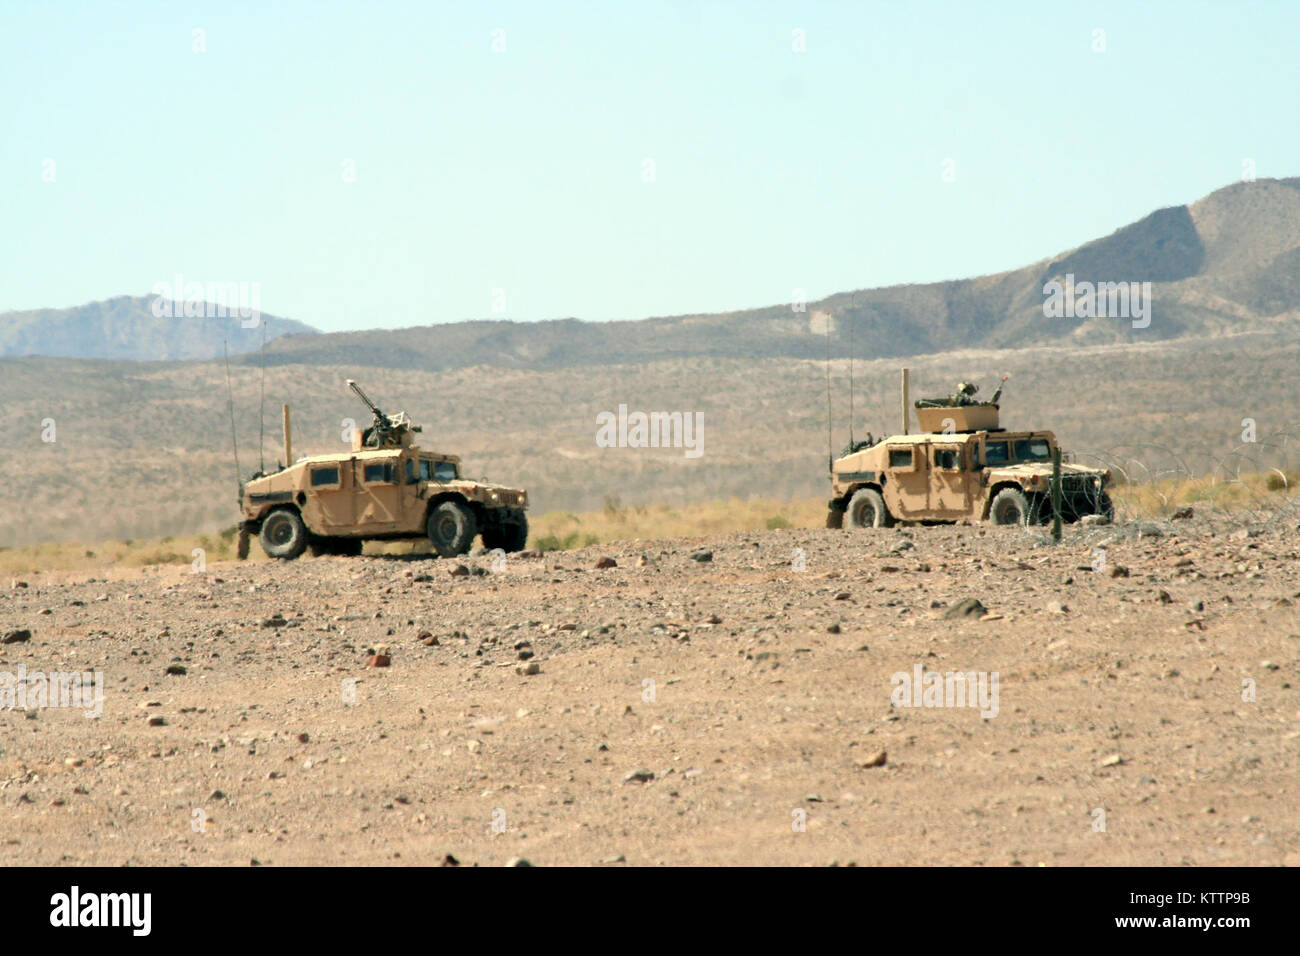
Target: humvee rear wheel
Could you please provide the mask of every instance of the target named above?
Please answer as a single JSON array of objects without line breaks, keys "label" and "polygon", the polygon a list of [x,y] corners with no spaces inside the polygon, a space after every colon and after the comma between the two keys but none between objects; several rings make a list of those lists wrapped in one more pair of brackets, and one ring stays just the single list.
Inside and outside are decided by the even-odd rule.
[{"label": "humvee rear wheel", "polygon": [[1029,500],[1025,493],[1016,488],[1005,488],[994,497],[990,507],[989,520],[994,525],[1018,525],[1027,526],[1035,519]]},{"label": "humvee rear wheel", "polygon": [[441,557],[454,557],[468,552],[477,533],[477,524],[474,515],[469,508],[457,501],[445,501],[435,507],[430,514],[427,524],[427,534],[434,548]]},{"label": "humvee rear wheel", "polygon": [[262,548],[269,557],[285,560],[291,560],[301,556],[308,543],[308,533],[298,513],[290,510],[276,510],[263,519],[259,537]]},{"label": "humvee rear wheel", "polygon": [[880,493],[872,488],[860,488],[850,499],[845,514],[849,528],[888,527],[892,525],[893,520]]}]

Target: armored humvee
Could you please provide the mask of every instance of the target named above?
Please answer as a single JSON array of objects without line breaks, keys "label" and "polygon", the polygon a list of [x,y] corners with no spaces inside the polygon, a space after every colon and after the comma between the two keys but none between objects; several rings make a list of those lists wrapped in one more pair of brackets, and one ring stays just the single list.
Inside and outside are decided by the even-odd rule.
[{"label": "armored humvee", "polygon": [[[948,522],[986,520],[996,524],[1034,525],[1051,520],[1050,488],[1055,437],[1051,431],[1007,431],[999,426],[998,390],[992,402],[973,402],[974,386],[961,385],[949,399],[917,400],[915,410],[921,432],[907,434],[906,373],[904,377],[904,433],[853,445],[831,464],[832,496],[828,503],[827,527],[887,527],[896,522]],[[1113,506],[1106,491],[1111,472],[1064,462],[1061,466],[1062,517],[1070,522],[1090,513],[1113,517]]]},{"label": "armored humvee", "polygon": [[[267,556],[287,560],[299,557],[309,546],[318,554],[359,555],[365,540],[427,537],[439,555],[446,557],[467,553],[480,533],[485,547],[511,552],[523,550],[528,536],[526,491],[462,477],[460,458],[419,448],[412,437],[422,430],[403,413],[385,415],[351,379],[347,383],[373,413],[375,422],[367,429],[353,429],[351,451],[302,458],[269,474],[253,476],[241,490],[240,557],[246,557],[248,537],[256,533]],[[285,406],[286,458],[292,455]]]}]

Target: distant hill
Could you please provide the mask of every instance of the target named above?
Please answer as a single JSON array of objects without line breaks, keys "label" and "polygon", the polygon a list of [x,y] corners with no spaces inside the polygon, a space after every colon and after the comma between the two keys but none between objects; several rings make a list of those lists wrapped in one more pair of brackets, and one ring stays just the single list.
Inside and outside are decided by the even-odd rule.
[{"label": "distant hill", "polygon": [[[244,328],[240,317],[215,317],[216,309],[202,308],[210,316],[155,316],[153,306],[155,296],[121,296],[69,308],[0,312],[0,357],[40,356],[97,359],[162,360],[203,360],[223,355],[223,341],[228,340],[231,354],[258,350],[262,340],[262,327]],[[302,322],[262,314],[268,341],[290,332],[308,337],[316,331]]]},{"label": "distant hill", "polygon": [[[868,358],[945,352],[960,348],[1000,348],[1140,342],[1256,331],[1300,322],[1300,178],[1232,184],[1193,204],[1158,210],[1110,235],[1017,270],[977,278],[871,289],[832,295],[796,313],[790,303],[733,312],[593,323],[570,319],[525,323],[479,320],[423,327],[283,337],[267,353],[272,364],[359,365],[438,370],[480,365],[539,370],[695,358],[824,358],[828,315],[832,324],[832,354],[847,357],[851,321],[855,355]],[[1115,318],[1045,318],[1043,285],[1069,275],[1079,282],[1150,282],[1153,301],[1148,328]]]}]

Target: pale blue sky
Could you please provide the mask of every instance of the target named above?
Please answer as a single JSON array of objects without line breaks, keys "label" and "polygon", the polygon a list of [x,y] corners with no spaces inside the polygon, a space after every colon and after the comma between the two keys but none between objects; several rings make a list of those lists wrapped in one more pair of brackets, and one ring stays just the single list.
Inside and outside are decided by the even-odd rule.
[{"label": "pale blue sky", "polygon": [[[1114,230],[1160,206],[1185,203],[1239,179],[1248,157],[1261,177],[1300,175],[1300,3],[592,3],[0,2],[0,309],[65,306],[118,294],[144,294],[179,271],[187,280],[260,283],[261,308],[330,330],[415,325],[477,317],[617,319],[759,306],[858,288],[961,277],[1018,267]],[[806,31],[806,53],[792,51],[792,30]],[[206,53],[192,52],[194,28],[205,30]],[[493,313],[493,289],[505,290],[505,312]],[[504,30],[506,52],[493,52],[493,30]],[[1105,30],[1105,52],[1093,52],[1094,29]],[[955,181],[942,181],[944,159],[954,159]],[[655,182],[643,182],[644,160],[654,160]],[[347,159],[355,160],[356,182],[342,179]],[[52,158],[55,182],[41,179]]]}]

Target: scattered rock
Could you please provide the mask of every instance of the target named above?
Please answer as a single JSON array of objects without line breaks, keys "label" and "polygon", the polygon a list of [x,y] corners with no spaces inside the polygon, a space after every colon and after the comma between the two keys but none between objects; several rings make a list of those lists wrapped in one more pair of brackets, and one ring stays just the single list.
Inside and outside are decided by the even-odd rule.
[{"label": "scattered rock", "polygon": [[986,616],[989,612],[977,598],[964,598],[953,603],[944,614],[944,619],[980,618]]},{"label": "scattered rock", "polygon": [[859,761],[860,768],[872,768],[885,766],[887,762],[887,752],[883,750],[879,750],[863,760]]},{"label": "scattered rock", "polygon": [[154,715],[147,718],[147,725],[151,727],[163,726],[167,725],[167,719],[161,715]]},{"label": "scattered rock", "polygon": [[1059,601],[1052,601],[1047,606],[1047,610],[1051,613],[1064,615],[1069,613],[1069,607]]},{"label": "scattered rock", "polygon": [[539,662],[534,660],[520,665],[515,669],[518,675],[525,676],[532,676],[540,673],[541,669]]},{"label": "scattered rock", "polygon": [[504,865],[508,867],[532,867],[533,865],[530,861],[525,858],[519,857],[513,857]]},{"label": "scattered rock", "polygon": [[366,666],[378,668],[387,667],[391,665],[391,656],[387,654],[374,653],[367,659]]},{"label": "scattered rock", "polygon": [[623,783],[636,783],[643,784],[653,780],[655,776],[653,772],[648,770],[633,770],[625,774],[623,778]]},{"label": "scattered rock", "polygon": [[285,626],[288,622],[281,612],[277,612],[262,622],[262,627],[276,628]]},{"label": "scattered rock", "polygon": [[1130,575],[1129,569],[1123,565],[1115,564],[1110,567],[1108,574],[1112,578],[1128,578]]},{"label": "scattered rock", "polygon": [[1119,766],[1124,762],[1122,757],[1119,753],[1114,753],[1104,758],[1100,763],[1101,767]]},{"label": "scattered rock", "polygon": [[449,575],[453,577],[462,577],[469,576],[470,572],[468,567],[463,564],[458,564],[448,570]]},{"label": "scattered rock", "polygon": [[713,561],[713,551],[702,550],[693,553],[690,555],[690,559],[699,563],[707,563]]},{"label": "scattered rock", "polygon": [[440,646],[438,638],[429,631],[421,631],[417,636],[417,640],[424,646]]},{"label": "scattered rock", "polygon": [[1085,527],[1091,527],[1102,526],[1110,524],[1110,518],[1104,515],[1098,514],[1088,514],[1080,517],[1078,521],[1079,525]]},{"label": "scattered rock", "polygon": [[1191,519],[1194,515],[1194,509],[1189,506],[1176,509],[1171,516],[1171,520],[1177,521]]},{"label": "scattered rock", "polygon": [[0,643],[5,644],[25,643],[29,641],[32,635],[30,629],[16,629],[6,633]]},{"label": "scattered rock", "polygon": [[604,556],[596,561],[593,567],[595,570],[609,569],[617,567],[617,562],[612,557]]},{"label": "scattered rock", "polygon": [[183,676],[187,674],[187,670],[183,665],[177,664],[170,664],[165,670],[165,674],[176,676]]}]

